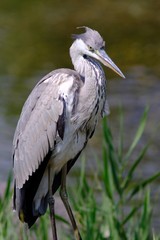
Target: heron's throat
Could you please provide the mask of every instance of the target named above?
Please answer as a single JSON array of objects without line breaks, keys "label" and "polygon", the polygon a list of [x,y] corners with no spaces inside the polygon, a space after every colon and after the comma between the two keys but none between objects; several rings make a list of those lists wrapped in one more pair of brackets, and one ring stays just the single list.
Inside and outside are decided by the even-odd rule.
[{"label": "heron's throat", "polygon": [[81,76],[85,77],[86,63],[86,62],[83,56],[81,55],[75,57],[71,57],[72,63],[74,67],[74,68]]},{"label": "heron's throat", "polygon": [[84,57],[82,56],[84,55],[83,44],[81,40],[77,39],[78,40],[74,41],[70,48],[70,54],[71,60],[75,70],[82,76],[85,77],[86,63],[86,61]]}]

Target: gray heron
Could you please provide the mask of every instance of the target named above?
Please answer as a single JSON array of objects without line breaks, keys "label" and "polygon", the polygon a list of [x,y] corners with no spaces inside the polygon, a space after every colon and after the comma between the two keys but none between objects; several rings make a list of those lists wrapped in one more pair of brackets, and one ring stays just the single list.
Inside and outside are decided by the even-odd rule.
[{"label": "gray heron", "polygon": [[23,106],[22,110],[15,132],[13,143],[13,156],[14,186],[13,207],[17,212],[19,218],[22,222],[27,223],[29,228],[34,224],[38,217],[45,214],[49,203],[50,215],[52,227],[53,239],[57,239],[54,211],[54,200],[53,195],[60,186],[60,195],[69,216],[75,235],[75,239],[81,239],[72,211],[67,198],[66,185],[66,176],[74,164],[94,132],[99,118],[108,114],[108,106],[106,98],[106,80],[105,75],[100,63],[110,68],[119,75],[124,78],[123,74],[110,58],[105,51],[105,42],[98,32],[88,27],[82,27],[85,29],[84,33],[73,35],[74,40],[70,48],[70,55],[74,68],[74,70],[64,68],[53,71],[40,80],[34,88]]}]

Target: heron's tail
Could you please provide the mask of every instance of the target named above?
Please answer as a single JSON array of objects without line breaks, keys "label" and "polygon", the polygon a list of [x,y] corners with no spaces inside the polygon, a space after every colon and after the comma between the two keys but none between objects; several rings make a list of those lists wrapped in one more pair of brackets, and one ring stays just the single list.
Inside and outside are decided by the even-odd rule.
[{"label": "heron's tail", "polygon": [[27,223],[29,228],[34,224],[38,217],[42,215],[46,212],[47,206],[47,193],[43,198],[41,202],[41,211],[37,212],[34,211],[34,198],[38,189],[40,183],[46,168],[52,152],[49,152],[43,161],[39,166],[39,167],[29,178],[20,189],[16,187],[16,181],[15,179],[14,186],[13,205],[13,209],[17,211],[20,220],[23,222]]}]

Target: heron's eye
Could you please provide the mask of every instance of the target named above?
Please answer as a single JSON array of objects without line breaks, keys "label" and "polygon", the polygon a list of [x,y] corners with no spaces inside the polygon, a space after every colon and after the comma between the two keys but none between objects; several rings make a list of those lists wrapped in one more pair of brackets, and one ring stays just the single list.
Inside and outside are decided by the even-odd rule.
[{"label": "heron's eye", "polygon": [[101,50],[105,50],[105,46],[103,46],[99,49]]},{"label": "heron's eye", "polygon": [[89,51],[94,52],[94,49],[90,46],[88,46],[89,50]]}]

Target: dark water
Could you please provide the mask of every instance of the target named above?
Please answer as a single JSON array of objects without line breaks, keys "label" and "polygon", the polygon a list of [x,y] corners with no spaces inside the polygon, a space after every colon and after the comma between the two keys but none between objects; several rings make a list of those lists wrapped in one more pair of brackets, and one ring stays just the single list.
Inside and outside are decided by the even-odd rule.
[{"label": "dark water", "polygon": [[[81,1],[77,2],[72,0],[63,2],[59,1],[11,1],[7,0],[0,3],[0,116],[0,182],[6,181],[9,170],[12,168],[11,151],[12,139],[17,120],[22,106],[31,89],[40,78],[51,70],[61,67],[72,67],[68,52],[71,42],[70,34],[77,32],[76,27],[86,25],[97,29],[102,35],[106,42],[107,52],[126,76],[126,79],[120,79],[109,69],[105,70],[108,81],[108,96],[111,112],[109,119],[116,145],[119,120],[119,107],[123,107],[125,122],[125,140],[126,148],[131,143],[140,119],[146,105],[150,105],[150,109],[145,133],[137,148],[141,149],[152,136],[153,142],[146,156],[137,173],[137,178],[145,178],[160,170],[159,158],[160,152],[160,135],[157,129],[160,124],[160,28],[160,16],[158,12],[160,9],[160,2],[147,0],[135,1],[121,0],[123,1],[108,1],[104,0],[98,1]],[[101,123],[99,123],[99,130],[91,141],[86,151],[86,155],[89,160],[86,165],[89,167],[93,164],[92,160],[96,155],[100,155],[100,148],[102,136],[101,131]],[[159,218],[160,210],[158,213],[160,198],[159,183],[154,184],[152,196],[153,200],[156,204],[154,216],[154,226],[157,228],[160,223]]]}]

